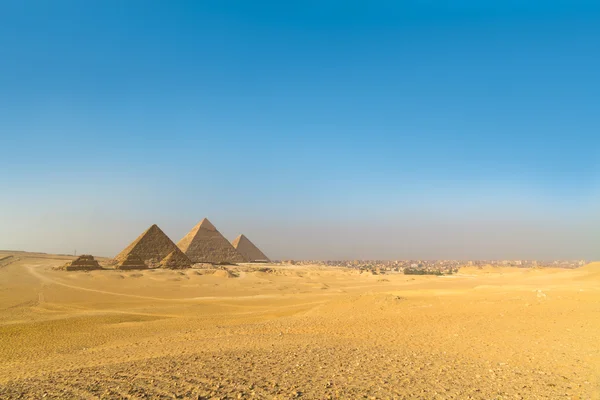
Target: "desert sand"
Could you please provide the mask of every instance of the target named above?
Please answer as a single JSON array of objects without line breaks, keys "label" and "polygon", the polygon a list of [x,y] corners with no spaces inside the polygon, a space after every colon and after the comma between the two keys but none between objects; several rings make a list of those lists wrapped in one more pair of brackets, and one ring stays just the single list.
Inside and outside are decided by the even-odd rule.
[{"label": "desert sand", "polygon": [[577,399],[600,398],[600,263],[574,270],[498,268],[464,268],[451,277],[360,274],[349,269],[313,266],[242,265],[225,269],[57,271],[52,269],[73,257],[7,252],[0,255],[0,398],[80,398],[84,399],[159,398],[224,399],[228,398],[385,399]]}]

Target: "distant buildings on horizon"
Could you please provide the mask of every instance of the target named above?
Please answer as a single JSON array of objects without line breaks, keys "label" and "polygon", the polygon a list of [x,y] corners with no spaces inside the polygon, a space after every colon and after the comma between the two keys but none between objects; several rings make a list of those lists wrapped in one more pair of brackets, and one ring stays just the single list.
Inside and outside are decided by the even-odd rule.
[{"label": "distant buildings on horizon", "polygon": [[586,260],[554,260],[550,261],[532,260],[328,260],[324,261],[320,260],[283,260],[278,262],[283,264],[300,265],[320,265],[351,268],[351,269],[366,270],[385,272],[402,272],[408,268],[432,271],[451,272],[456,271],[461,267],[469,266],[480,267],[489,265],[496,267],[539,268],[559,268],[572,269],[580,267],[588,263]]}]

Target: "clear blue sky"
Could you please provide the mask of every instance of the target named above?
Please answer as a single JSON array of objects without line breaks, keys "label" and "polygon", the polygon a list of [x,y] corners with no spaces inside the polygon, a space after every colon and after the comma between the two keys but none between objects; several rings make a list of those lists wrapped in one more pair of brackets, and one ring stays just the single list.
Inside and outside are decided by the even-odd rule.
[{"label": "clear blue sky", "polygon": [[196,1],[1,1],[0,10],[0,248],[115,254],[147,226],[157,222],[175,241],[205,215],[230,239],[242,232],[275,258],[600,258],[600,3],[591,1],[306,1],[300,2]]}]

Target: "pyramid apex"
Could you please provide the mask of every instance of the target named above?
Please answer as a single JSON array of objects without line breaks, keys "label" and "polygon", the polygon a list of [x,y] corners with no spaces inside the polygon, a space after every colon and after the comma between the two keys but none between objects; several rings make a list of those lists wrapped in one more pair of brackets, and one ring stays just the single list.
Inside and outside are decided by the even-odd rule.
[{"label": "pyramid apex", "polygon": [[216,231],[216,227],[207,219],[209,218],[203,218],[200,222],[198,226],[199,228],[206,229],[214,231]]},{"label": "pyramid apex", "polygon": [[161,230],[160,229],[157,224],[153,224],[147,228],[143,233],[144,234],[146,234],[152,231],[159,230]]},{"label": "pyramid apex", "polygon": [[238,235],[231,243],[233,246],[233,247],[237,249],[237,247],[244,236],[242,234]]}]

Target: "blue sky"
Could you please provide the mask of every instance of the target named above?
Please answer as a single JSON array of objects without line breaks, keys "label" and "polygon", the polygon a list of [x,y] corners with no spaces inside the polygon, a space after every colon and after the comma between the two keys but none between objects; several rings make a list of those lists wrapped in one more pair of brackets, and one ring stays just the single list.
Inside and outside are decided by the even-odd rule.
[{"label": "blue sky", "polygon": [[553,1],[451,2],[368,2],[308,1],[299,3],[215,1],[8,1],[0,2],[0,188],[0,248],[67,252],[74,248],[103,255],[114,255],[148,225],[158,223],[175,241],[205,215],[229,238],[243,232],[275,258],[599,258],[600,194],[600,6],[594,2]]}]

